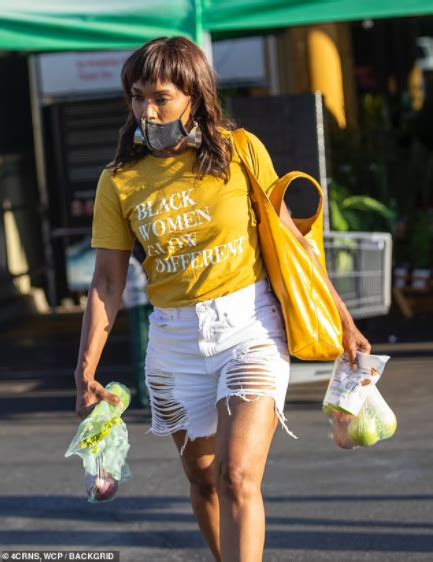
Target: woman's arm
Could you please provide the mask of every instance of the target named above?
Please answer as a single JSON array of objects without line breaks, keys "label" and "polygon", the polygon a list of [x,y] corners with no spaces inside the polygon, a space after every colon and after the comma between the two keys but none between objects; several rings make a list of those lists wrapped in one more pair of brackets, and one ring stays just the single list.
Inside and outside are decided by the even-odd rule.
[{"label": "woman's arm", "polygon": [[356,361],[356,351],[358,350],[363,352],[370,353],[371,349],[371,345],[368,341],[357,328],[349,311],[333,285],[326,272],[323,268],[316,255],[308,242],[303,236],[295,224],[283,200],[282,207],[280,213],[280,217],[283,222],[306,249],[323,275],[333,297],[339,312],[342,323],[343,331],[343,346],[349,357],[352,366],[354,366]]},{"label": "woman's arm", "polygon": [[114,405],[118,403],[117,397],[105,390],[103,386],[95,380],[95,373],[103,350],[119,309],[126,280],[130,252],[122,250],[97,249],[95,269],[88,295],[88,299],[83,318],[78,359],[74,374],[77,390],[76,413],[82,417],[86,417],[97,403],[103,399]]}]

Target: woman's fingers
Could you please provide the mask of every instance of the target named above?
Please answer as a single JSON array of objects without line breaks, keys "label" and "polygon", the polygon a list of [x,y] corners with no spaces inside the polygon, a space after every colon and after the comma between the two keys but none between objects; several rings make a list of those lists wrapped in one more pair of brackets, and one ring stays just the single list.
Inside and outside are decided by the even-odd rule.
[{"label": "woman's fingers", "polygon": [[97,400],[95,402],[94,400],[89,403],[89,398],[85,401],[83,400],[78,408],[77,413],[80,417],[84,418],[88,416],[93,410],[99,402],[103,400],[118,408],[121,403],[120,399],[115,395],[105,390],[96,392],[94,396]]},{"label": "woman's fingers", "polygon": [[99,401],[103,400],[114,406],[119,406],[121,402],[119,398],[114,394],[108,391],[99,383],[97,383],[97,385],[94,391],[94,393],[96,397]]},{"label": "woman's fingers", "polygon": [[114,394],[108,391],[98,382],[93,380],[88,383],[84,389],[78,391],[76,406],[76,414],[83,419],[89,415],[99,402],[103,400],[118,408],[121,403],[120,399]]},{"label": "woman's fingers", "polygon": [[103,397],[97,396],[101,393],[100,388],[104,388],[96,381],[87,381],[78,391],[77,396],[76,411],[77,415],[83,419],[89,415],[93,409],[102,398]]},{"label": "woman's fingers", "polygon": [[114,394],[109,392],[109,391],[104,390],[103,394],[102,395],[102,399],[109,403],[110,404],[116,407],[118,407],[121,403],[120,399]]},{"label": "woman's fingers", "polygon": [[354,343],[353,341],[350,345],[348,352],[349,359],[351,366],[352,369],[354,370],[356,367],[356,359],[357,359],[356,355],[357,349],[355,341]]},{"label": "woman's fingers", "polygon": [[82,419],[86,418],[91,412],[96,405],[98,403],[94,403],[90,405],[87,405],[83,403],[81,403],[81,404],[76,410],[76,414]]},{"label": "woman's fingers", "polygon": [[371,351],[371,346],[369,342],[362,333],[358,330],[357,331],[356,335],[357,345],[357,350],[361,352],[368,353],[372,352]]},{"label": "woman's fingers", "polygon": [[365,353],[370,353],[371,351],[371,345],[364,337],[363,339],[360,343],[359,348],[359,350]]}]

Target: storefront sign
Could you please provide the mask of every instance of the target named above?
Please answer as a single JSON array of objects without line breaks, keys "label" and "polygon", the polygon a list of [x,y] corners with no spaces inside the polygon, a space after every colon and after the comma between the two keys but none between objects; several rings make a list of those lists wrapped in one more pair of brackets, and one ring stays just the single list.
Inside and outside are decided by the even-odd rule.
[{"label": "storefront sign", "polygon": [[113,51],[111,52],[103,52],[63,53],[45,54],[37,56],[39,91],[44,102],[53,101],[58,98],[81,95],[103,94],[121,92],[120,74],[124,62],[129,55],[131,51]]}]

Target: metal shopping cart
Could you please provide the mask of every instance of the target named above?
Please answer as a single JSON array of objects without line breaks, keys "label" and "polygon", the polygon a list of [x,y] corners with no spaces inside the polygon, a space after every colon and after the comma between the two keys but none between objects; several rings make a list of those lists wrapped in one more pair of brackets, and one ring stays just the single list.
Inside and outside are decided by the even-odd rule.
[{"label": "metal shopping cart", "polygon": [[[354,318],[366,318],[386,314],[390,308],[391,300],[392,242],[391,233],[347,232],[327,232],[324,236],[328,273],[337,290]],[[333,363],[293,363],[290,384],[296,384],[328,379],[331,374]]]},{"label": "metal shopping cart", "polygon": [[364,318],[386,314],[391,304],[391,296],[392,238],[390,233],[340,232],[327,232],[325,236],[325,248],[329,275],[340,295],[354,318]]}]

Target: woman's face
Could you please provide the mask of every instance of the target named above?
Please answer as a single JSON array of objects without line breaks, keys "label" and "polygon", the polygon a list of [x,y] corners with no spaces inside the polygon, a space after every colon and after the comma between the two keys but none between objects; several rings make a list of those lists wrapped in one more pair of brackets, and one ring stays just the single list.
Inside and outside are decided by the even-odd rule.
[{"label": "woman's face", "polygon": [[132,100],[132,110],[137,121],[144,117],[146,119],[155,123],[164,124],[181,118],[183,124],[186,125],[190,119],[191,115],[191,97],[186,95],[171,82],[165,83],[158,82],[153,83],[137,81],[132,84],[131,92]]}]

